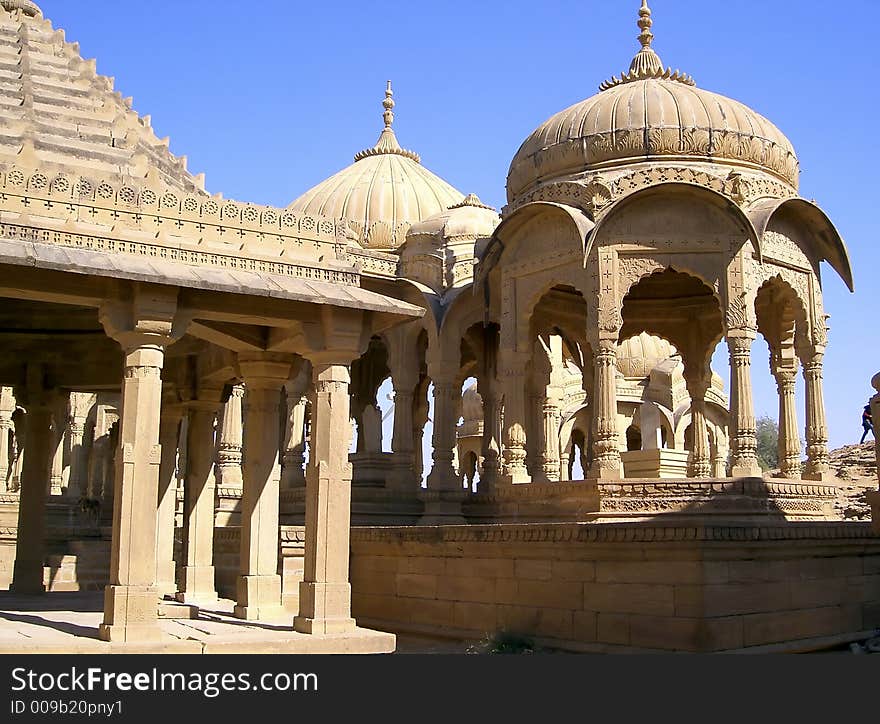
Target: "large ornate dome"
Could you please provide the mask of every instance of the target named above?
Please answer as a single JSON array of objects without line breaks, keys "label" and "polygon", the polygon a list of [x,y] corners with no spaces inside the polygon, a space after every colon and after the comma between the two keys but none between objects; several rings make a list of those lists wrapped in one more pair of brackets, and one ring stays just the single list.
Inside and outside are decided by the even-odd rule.
[{"label": "large ornate dome", "polygon": [[404,243],[406,233],[412,224],[444,212],[464,198],[463,194],[421,165],[420,158],[416,153],[401,148],[392,129],[394,102],[390,80],[383,105],[385,126],[375,146],[357,153],[354,163],[303,194],[288,207],[292,211],[311,216],[321,215],[346,221],[354,239],[364,248],[396,249]]},{"label": "large ornate dome", "polygon": [[792,145],[779,129],[768,120],[739,102],[695,87],[693,78],[663,66],[659,57],[651,47],[651,12],[644,0],[639,19],[641,49],[632,62],[629,71],[602,84],[598,94],[555,115],[538,128],[522,145],[511,163],[507,181],[508,201],[513,200],[544,182],[646,161],[671,161],[678,164],[689,161],[709,162],[766,171],[798,190],[798,162]]},{"label": "large ornate dome", "polygon": [[156,138],[148,117],[142,117],[132,110],[131,103],[113,88],[113,81],[96,73],[95,62],[82,59],[77,44],[67,42],[63,31],[54,29],[32,0],[0,0],[0,171],[23,165],[86,178],[150,179],[162,185],[189,193],[204,194],[204,178],[187,172],[185,159],[169,153],[168,140]]}]

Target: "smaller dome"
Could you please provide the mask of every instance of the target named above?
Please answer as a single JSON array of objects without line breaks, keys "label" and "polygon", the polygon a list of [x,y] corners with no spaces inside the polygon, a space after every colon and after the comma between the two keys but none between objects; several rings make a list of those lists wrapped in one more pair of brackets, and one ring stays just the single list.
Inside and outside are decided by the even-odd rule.
[{"label": "smaller dome", "polygon": [[389,80],[383,105],[385,126],[375,146],[357,153],[352,164],[306,192],[289,205],[289,210],[306,215],[345,220],[355,241],[362,247],[389,250],[397,249],[403,244],[407,230],[414,223],[443,212],[462,199],[463,194],[424,167],[418,154],[401,147],[392,128],[394,100]]},{"label": "smaller dome", "polygon": [[407,240],[419,237],[432,237],[438,245],[458,241],[473,241],[477,239],[491,237],[501,218],[494,208],[483,204],[475,194],[469,194],[461,202],[451,206],[445,211],[413,225],[407,233]]},{"label": "smaller dome", "polygon": [[618,345],[617,360],[618,371],[626,377],[635,378],[646,378],[656,366],[674,356],[678,355],[677,349],[669,342],[661,338],[643,332],[622,342]]}]

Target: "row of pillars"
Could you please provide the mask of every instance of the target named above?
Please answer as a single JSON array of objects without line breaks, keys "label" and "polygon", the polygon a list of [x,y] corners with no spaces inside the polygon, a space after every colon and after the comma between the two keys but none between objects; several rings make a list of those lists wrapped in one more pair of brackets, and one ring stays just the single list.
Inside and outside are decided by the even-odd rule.
[{"label": "row of pillars", "polygon": [[[174,587],[173,539],[174,483],[180,425],[185,413],[188,417],[185,483],[185,555],[179,597],[186,601],[215,600],[213,545],[215,476],[210,473],[215,457],[214,418],[220,408],[220,392],[177,406],[162,406],[162,373],[165,346],[157,335],[128,332],[120,338],[125,353],[116,462],[110,576],[105,596],[100,638],[110,641],[147,641],[159,639],[158,599]],[[297,631],[314,635],[352,630],[348,573],[351,468],[347,458],[350,441],[348,355],[325,353],[311,360],[310,455],[304,478],[306,498],[304,578],[300,585],[300,610],[293,623]],[[241,549],[235,615],[248,620],[272,618],[281,613],[281,578],[278,573],[280,406],[281,389],[289,384],[290,362],[264,355],[238,360],[248,397],[244,410],[243,437]],[[22,476],[16,556],[11,589],[17,593],[43,593],[43,569],[46,547],[46,506],[51,457],[53,397],[32,385],[28,391],[26,424],[29,453],[25,459]],[[235,425],[226,426],[221,422],[220,453],[226,452]],[[220,467],[233,461],[220,455]]]},{"label": "row of pillars", "polygon": [[[756,336],[749,330],[737,330],[728,335],[731,375],[730,413],[731,475],[735,477],[760,477],[762,473],[757,458],[757,438],[751,378],[751,345]],[[622,471],[617,423],[616,367],[617,344],[615,340],[600,340],[594,354],[592,464],[588,477],[596,479],[621,479]],[[497,480],[509,484],[531,482],[526,463],[526,411],[525,388],[529,354],[505,351],[497,372],[504,404],[503,437],[503,465]],[[807,457],[803,478],[822,481],[830,475],[822,379],[823,351],[817,351],[804,363]],[[780,401],[780,456],[783,476],[800,477],[801,470],[794,391],[795,369],[775,369]],[[705,406],[706,380],[687,381],[692,403],[693,445],[691,475],[697,478],[711,477],[713,471],[708,436]],[[492,373],[479,380],[485,408],[483,451],[489,465],[490,480],[494,480],[496,468],[491,456],[498,448],[497,413],[498,398]],[[447,454],[438,455],[436,444],[450,442],[435,431],[435,458],[445,469]],[[542,463],[546,473],[552,474],[556,469],[548,458],[555,450],[545,448]],[[554,413],[551,400],[543,424],[552,426]],[[443,404],[445,397],[437,396],[438,404]],[[442,420],[441,413],[434,412],[437,419]]]}]

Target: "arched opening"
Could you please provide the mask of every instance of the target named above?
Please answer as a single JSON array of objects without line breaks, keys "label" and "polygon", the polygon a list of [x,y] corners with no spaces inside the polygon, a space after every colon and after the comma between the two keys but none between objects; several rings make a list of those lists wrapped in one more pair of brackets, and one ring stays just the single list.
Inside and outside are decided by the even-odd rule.
[{"label": "arched opening", "polygon": [[[569,285],[555,285],[540,296],[532,309],[529,321],[529,338],[531,345],[531,363],[525,373],[524,420],[526,432],[526,467],[532,480],[540,482],[555,482],[561,480],[583,479],[588,463],[590,435],[589,408],[582,410],[588,402],[586,388],[592,389],[592,356],[586,344],[587,305],[581,293]],[[584,418],[579,426],[579,435],[568,440],[568,431],[563,435],[563,419],[571,419],[574,410]]]},{"label": "arched opening", "polygon": [[[721,307],[715,292],[706,282],[691,274],[667,268],[642,278],[630,288],[623,301],[620,340],[647,335],[665,340],[674,350],[662,372],[651,376],[651,385],[663,380],[669,383],[671,412],[675,420],[679,420],[685,415],[690,415],[691,421],[681,439],[685,451],[669,451],[669,431],[661,420],[657,420],[662,444],[650,452],[634,449],[628,431],[625,437],[627,451],[621,455],[626,477],[659,477],[663,474],[687,477],[711,477],[712,461],[708,429],[707,404],[724,395],[718,388],[721,379],[711,372],[710,361],[712,353],[723,334]],[[644,432],[644,424],[640,424],[639,432]]]},{"label": "arched opening", "polygon": [[584,480],[587,469],[588,471],[586,444],[587,436],[583,430],[575,428],[572,433],[568,475],[568,479],[572,481]]},{"label": "arched opening", "polygon": [[638,451],[642,449],[642,436],[641,431],[637,425],[631,425],[626,431],[626,435],[627,451]]},{"label": "arched opening", "polygon": [[[797,384],[800,356],[809,355],[808,325],[806,311],[796,291],[780,274],[764,282],[758,291],[755,300],[755,309],[758,331],[767,349],[770,375],[756,375],[767,381],[771,390],[764,400],[756,404],[756,416],[763,434],[759,436],[759,461],[764,461],[763,466],[784,478],[799,479],[801,475],[803,445],[800,436],[797,411],[799,398],[803,401],[803,388]],[[768,369],[762,366],[754,365],[753,370]],[[752,353],[754,359],[757,350],[753,344]],[[776,461],[775,466],[768,461]]]}]

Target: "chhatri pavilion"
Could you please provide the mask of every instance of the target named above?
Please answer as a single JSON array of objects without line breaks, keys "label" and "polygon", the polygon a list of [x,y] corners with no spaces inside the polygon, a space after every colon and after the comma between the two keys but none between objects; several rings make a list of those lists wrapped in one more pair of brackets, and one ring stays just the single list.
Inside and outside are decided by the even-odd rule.
[{"label": "chhatri pavilion", "polygon": [[[597,94],[552,116],[524,141],[509,164],[506,206],[499,212],[433,174],[394,134],[394,91],[387,83],[379,140],[354,155],[354,162],[280,209],[213,196],[149,125],[31,0],[0,0],[0,335],[0,583],[11,590],[0,604],[0,623],[17,598],[88,590],[104,592],[100,640],[148,649],[169,644],[166,618],[197,618],[229,601],[229,617],[290,629],[281,651],[391,651],[396,631],[468,637],[509,630],[573,650],[799,650],[850,640],[880,626],[880,534],[835,518],[822,385],[827,332],[819,267],[824,260],[853,289],[848,253],[832,222],[816,204],[798,196],[799,158],[779,128],[744,104],[700,88],[691,76],[664,66],[653,46],[653,17],[645,0],[638,13],[639,48],[628,70],[603,82]],[[765,474],[758,465],[750,349],[759,334],[766,340],[779,397],[779,472]],[[710,363],[722,339],[729,350],[729,390]],[[393,387],[391,439],[384,439],[382,384]],[[794,404],[800,374],[805,406]]]}]

